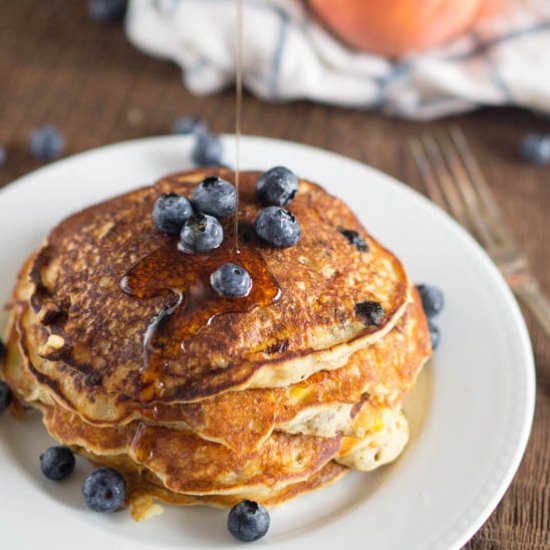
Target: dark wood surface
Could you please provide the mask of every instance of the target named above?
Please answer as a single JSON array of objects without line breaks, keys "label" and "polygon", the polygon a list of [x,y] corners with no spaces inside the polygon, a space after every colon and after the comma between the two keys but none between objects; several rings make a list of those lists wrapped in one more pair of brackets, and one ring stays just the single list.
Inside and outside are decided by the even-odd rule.
[{"label": "dark wood surface", "polygon": [[[6,147],[9,159],[0,169],[0,186],[40,166],[27,152],[28,135],[34,127],[47,122],[57,125],[66,137],[66,155],[113,142],[168,132],[172,121],[178,115],[192,113],[199,115],[217,132],[232,132],[234,128],[234,96],[232,90],[210,97],[193,97],[183,87],[178,69],[172,64],[151,59],[136,51],[126,40],[120,26],[100,24],[88,19],[84,0],[0,0],[0,144]],[[522,244],[545,291],[550,294],[550,259],[547,252],[550,239],[550,167],[536,168],[519,161],[516,153],[518,141],[528,131],[550,131],[550,119],[515,109],[489,109],[427,123],[396,120],[374,113],[323,106],[310,103],[267,104],[246,94],[244,106],[243,132],[291,140],[329,149],[365,162],[415,186],[416,179],[406,152],[407,138],[421,132],[458,123],[464,130],[514,232]],[[550,546],[550,343],[526,312],[536,357],[538,382],[535,422],[527,451],[515,480],[495,512],[468,545],[469,549],[484,550],[506,548],[544,549]],[[0,231],[8,230],[1,223],[2,216],[0,197]]]}]

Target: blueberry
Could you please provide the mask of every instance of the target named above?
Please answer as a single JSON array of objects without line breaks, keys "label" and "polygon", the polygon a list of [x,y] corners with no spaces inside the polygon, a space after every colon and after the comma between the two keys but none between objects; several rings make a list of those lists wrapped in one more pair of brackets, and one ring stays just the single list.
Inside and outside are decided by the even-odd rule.
[{"label": "blueberry", "polygon": [[235,213],[236,203],[236,191],[234,186],[230,183],[218,177],[208,177],[195,187],[192,194],[191,201],[194,207],[198,212],[211,215],[221,219]]},{"label": "blueberry", "polygon": [[192,152],[192,159],[195,164],[199,166],[220,166],[222,162],[221,157],[222,157],[223,149],[220,137],[214,134],[207,133],[199,135]]},{"label": "blueberry", "polygon": [[88,0],[88,11],[90,16],[95,20],[101,22],[117,22],[123,19],[126,11],[126,0]]},{"label": "blueberry", "polygon": [[248,542],[257,540],[266,535],[270,525],[270,517],[268,512],[265,507],[255,502],[248,500],[244,500],[232,507],[229,514],[227,524],[229,532],[237,539],[241,541]]},{"label": "blueberry", "polygon": [[252,287],[252,280],[248,272],[239,265],[231,263],[225,263],[212,273],[210,279],[211,286],[219,295],[231,298],[243,297],[248,295]]},{"label": "blueberry", "polygon": [[1,146],[0,147],[0,166],[1,166],[6,162],[7,158],[7,153],[5,147]]},{"label": "blueberry", "polygon": [[97,512],[106,513],[112,513],[119,509],[124,504],[126,489],[126,482],[123,476],[115,470],[106,467],[102,467],[95,470],[86,477],[82,485],[82,493],[88,507]]},{"label": "blueberry", "polygon": [[13,394],[10,387],[5,382],[0,380],[0,415],[7,409],[13,400]]},{"label": "blueberry", "polygon": [[47,161],[54,159],[60,156],[64,148],[64,138],[60,131],[55,127],[51,125],[45,125],[38,128],[31,133],[29,144],[29,150],[32,155],[40,160]]},{"label": "blueberry", "polygon": [[75,465],[75,458],[73,453],[68,447],[62,446],[52,446],[40,455],[40,464],[43,475],[50,480],[59,481],[65,479],[74,471]]},{"label": "blueberry", "polygon": [[428,318],[432,318],[440,313],[444,307],[444,296],[441,290],[436,287],[422,284],[419,284],[417,288],[421,298],[423,308],[425,313]]},{"label": "blueberry", "polygon": [[519,153],[522,159],[533,164],[542,165],[550,163],[550,134],[528,133],[523,139],[520,144]]},{"label": "blueberry", "polygon": [[191,115],[187,115],[178,118],[173,122],[172,129],[173,134],[187,135],[191,134],[197,136],[203,135],[208,133],[208,127],[206,123],[197,117]]},{"label": "blueberry", "polygon": [[437,349],[438,346],[440,341],[440,332],[438,327],[430,321],[428,323],[430,334],[432,348],[433,350]]},{"label": "blueberry", "polygon": [[263,173],[259,178],[256,185],[257,198],[262,204],[267,205],[284,206],[293,199],[298,189],[298,178],[292,171],[285,167],[281,166],[277,166]]},{"label": "blueberry", "polygon": [[183,226],[180,237],[179,249],[184,252],[208,252],[220,246],[223,241],[224,232],[222,227],[217,219],[208,215],[198,214],[191,217]]},{"label": "blueberry", "polygon": [[348,241],[351,245],[356,247],[359,251],[366,252],[369,250],[368,246],[365,240],[357,231],[340,228],[338,230]]},{"label": "blueberry", "polygon": [[176,234],[180,232],[184,224],[193,214],[193,209],[188,199],[181,195],[173,193],[161,194],[155,203],[152,214],[153,222],[158,230],[165,233]]},{"label": "blueberry", "polygon": [[374,325],[375,326],[379,326],[383,320],[386,314],[384,308],[378,302],[370,301],[363,301],[365,302],[360,302],[355,305],[355,313],[366,326]]},{"label": "blueberry", "polygon": [[269,244],[275,247],[288,247],[297,243],[301,237],[301,228],[299,223],[291,213],[281,207],[271,206],[262,210],[258,215],[254,223],[256,232],[259,237]]}]

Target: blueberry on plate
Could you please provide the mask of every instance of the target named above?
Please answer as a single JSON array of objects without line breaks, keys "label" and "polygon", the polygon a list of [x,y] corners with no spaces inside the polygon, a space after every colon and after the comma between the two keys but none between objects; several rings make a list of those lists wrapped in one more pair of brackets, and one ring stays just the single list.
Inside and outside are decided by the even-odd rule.
[{"label": "blueberry on plate", "polygon": [[189,219],[183,226],[180,236],[180,242],[178,246],[181,251],[190,253],[201,252],[208,252],[220,246],[223,241],[224,234],[222,226],[216,218],[208,215],[200,214],[196,214]]},{"label": "blueberry on plate", "polygon": [[102,467],[95,470],[85,478],[82,487],[82,493],[88,507],[97,512],[104,513],[111,513],[116,511],[121,508],[125,500],[126,488],[126,482],[123,476],[115,470],[106,467]]},{"label": "blueberry on plate", "polygon": [[60,131],[54,126],[48,124],[35,129],[31,134],[29,144],[29,150],[32,155],[40,160],[47,161],[57,158],[62,154],[64,147],[64,138]]},{"label": "blueberry on plate", "polygon": [[272,246],[280,248],[289,247],[297,243],[301,237],[301,228],[299,223],[295,217],[288,211],[278,206],[271,206],[262,210],[258,215],[254,223],[257,235],[264,241]]},{"label": "blueberry on plate", "polygon": [[550,163],[550,134],[530,133],[523,138],[520,144],[519,153],[522,159],[530,163],[538,165],[542,165]]},{"label": "blueberry on plate", "polygon": [[443,293],[438,287],[422,284],[421,284],[416,286],[421,298],[423,308],[426,315],[429,319],[439,314],[444,307],[445,302]]},{"label": "blueberry on plate", "polygon": [[175,134],[200,136],[208,133],[208,126],[204,121],[197,117],[190,115],[185,115],[174,120],[172,127],[172,133]]},{"label": "blueberry on plate", "polygon": [[117,22],[123,19],[126,11],[127,4],[127,0],[88,0],[88,11],[90,16],[95,20],[101,22]]},{"label": "blueberry on plate", "polygon": [[284,206],[293,199],[298,190],[299,179],[292,171],[285,167],[281,166],[277,166],[263,173],[259,178],[256,185],[256,191],[257,197],[260,203],[266,205]]},{"label": "blueberry on plate", "polygon": [[438,327],[430,321],[429,320],[428,325],[430,333],[432,349],[436,350],[439,344],[440,340],[440,332]]},{"label": "blueberry on plate", "polygon": [[153,222],[158,230],[165,233],[176,234],[180,232],[185,222],[192,216],[193,212],[192,206],[188,199],[181,195],[173,193],[167,193],[159,196],[155,203],[152,213]]},{"label": "blueberry on plate", "polygon": [[13,394],[8,384],[0,379],[0,415],[7,409],[13,400]]},{"label": "blueberry on plate", "polygon": [[243,297],[248,295],[252,287],[252,280],[248,272],[242,267],[233,263],[225,263],[211,274],[210,281],[212,287],[216,293],[224,297],[233,298]]},{"label": "blueberry on plate", "polygon": [[228,520],[227,524],[229,532],[238,540],[248,542],[257,540],[266,535],[270,525],[270,517],[268,512],[265,507],[255,502],[248,500],[244,500],[232,507],[228,516]]},{"label": "blueberry on plate", "polygon": [[222,162],[221,157],[222,157],[223,149],[220,137],[214,134],[207,133],[199,135],[192,151],[192,159],[195,164],[199,166],[220,166]]},{"label": "blueberry on plate", "polygon": [[235,212],[236,204],[236,189],[232,184],[218,177],[206,177],[201,183],[196,186],[192,193],[191,200],[193,206],[198,212],[221,218],[227,217]]},{"label": "blueberry on plate", "polygon": [[62,446],[53,446],[48,448],[45,452],[40,455],[40,464],[43,475],[47,478],[54,481],[59,481],[65,479],[74,471],[75,465],[75,458],[73,452],[68,447]]}]

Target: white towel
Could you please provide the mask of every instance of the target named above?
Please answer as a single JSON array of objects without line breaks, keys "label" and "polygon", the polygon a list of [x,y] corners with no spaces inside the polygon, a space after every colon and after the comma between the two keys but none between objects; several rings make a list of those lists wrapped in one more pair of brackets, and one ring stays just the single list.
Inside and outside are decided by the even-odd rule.
[{"label": "white towel", "polygon": [[[550,0],[501,0],[502,8],[497,15],[479,18],[470,32],[441,47],[393,61],[377,55],[353,51],[345,46],[311,18],[300,0],[244,0],[244,22],[243,51],[244,83],[248,90],[267,100],[307,99],[357,108],[378,108],[390,114],[412,118],[432,118],[471,109],[483,105],[514,105],[550,113]],[[125,26],[130,41],[145,52],[175,61],[182,69],[185,85],[195,94],[211,94],[231,84],[235,78],[236,13],[235,0],[131,0]]]}]

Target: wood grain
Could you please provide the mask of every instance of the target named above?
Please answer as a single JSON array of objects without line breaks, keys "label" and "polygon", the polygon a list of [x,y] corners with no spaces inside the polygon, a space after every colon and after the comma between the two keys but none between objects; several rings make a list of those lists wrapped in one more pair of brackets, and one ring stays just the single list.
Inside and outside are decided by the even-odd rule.
[{"label": "wood grain", "polygon": [[[27,153],[28,136],[33,128],[48,121],[57,125],[65,134],[68,154],[113,142],[168,132],[173,119],[180,114],[193,113],[203,117],[216,132],[233,132],[234,98],[231,90],[209,97],[191,96],[183,87],[178,69],[169,63],[151,59],[138,52],[126,42],[120,26],[99,24],[88,19],[84,1],[64,0],[0,0],[0,143],[6,147],[9,158],[0,169],[0,186],[42,165]],[[528,131],[550,131],[550,119],[514,109],[491,109],[426,123],[396,120],[378,114],[298,102],[283,104],[267,104],[247,95],[244,102],[243,132],[297,141],[332,150],[368,163],[415,186],[417,182],[405,147],[408,137],[457,122],[463,128],[516,235],[524,247],[544,290],[550,294],[550,258],[547,251],[550,238],[550,167],[538,168],[526,165],[518,160],[516,152],[519,140]],[[550,344],[526,312],[536,355],[538,382],[535,422],[527,452],[515,480],[495,512],[467,546],[470,550],[517,549],[546,549],[550,546]]]}]

